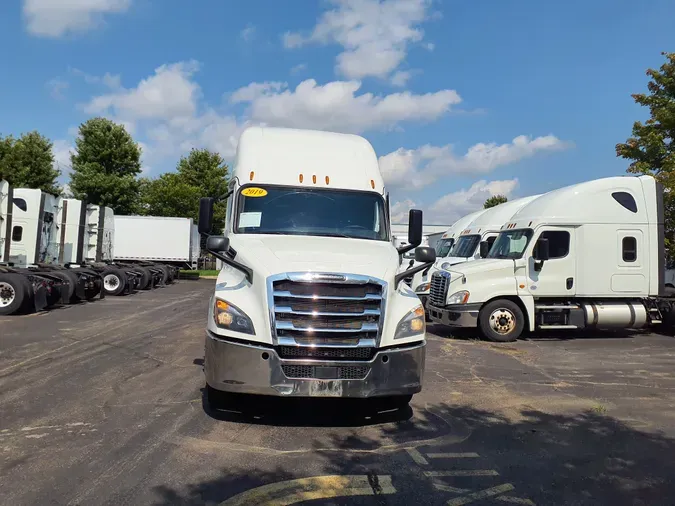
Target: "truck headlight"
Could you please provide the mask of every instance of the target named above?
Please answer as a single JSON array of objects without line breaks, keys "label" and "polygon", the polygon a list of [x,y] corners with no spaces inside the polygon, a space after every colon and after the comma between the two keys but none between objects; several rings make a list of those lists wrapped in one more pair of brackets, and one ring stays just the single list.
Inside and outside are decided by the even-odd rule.
[{"label": "truck headlight", "polygon": [[451,305],[464,304],[468,301],[470,293],[467,291],[458,291],[450,296],[447,301],[447,305]]},{"label": "truck headlight", "polygon": [[214,320],[217,327],[243,333],[254,335],[255,333],[253,324],[250,318],[245,313],[235,306],[228,302],[221,299],[215,299],[214,310]]},{"label": "truck headlight", "polygon": [[444,270],[447,270],[453,265],[449,262],[443,262],[440,267],[440,268]]},{"label": "truck headlight", "polygon": [[421,292],[428,291],[430,288],[430,283],[428,282],[418,285],[415,289],[415,292]]},{"label": "truck headlight", "polygon": [[419,305],[408,313],[405,317],[401,319],[397,326],[394,339],[398,339],[417,335],[425,333],[425,312],[422,305]]}]

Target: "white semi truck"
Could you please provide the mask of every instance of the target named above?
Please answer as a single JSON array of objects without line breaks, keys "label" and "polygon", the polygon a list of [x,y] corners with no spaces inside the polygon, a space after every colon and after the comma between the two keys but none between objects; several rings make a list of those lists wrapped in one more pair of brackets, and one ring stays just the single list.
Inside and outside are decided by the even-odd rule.
[{"label": "white semi truck", "polygon": [[554,329],[613,328],[638,328],[661,323],[666,315],[670,320],[671,300],[666,299],[665,278],[663,187],[650,176],[635,177],[611,177],[582,183],[555,190],[533,200],[512,216],[502,229],[485,259],[443,268],[432,275],[428,308],[431,320],[447,326],[476,327],[488,338],[495,341],[514,341],[525,331]]},{"label": "white semi truck", "polygon": [[[397,405],[405,405],[422,387],[425,358],[425,332],[424,309],[414,292],[401,280],[412,272],[397,273],[400,254],[417,248],[422,236],[422,212],[411,210],[408,245],[399,251],[393,244],[390,231],[389,200],[372,146],[360,136],[303,130],[251,127],[241,134],[230,182],[224,235],[206,237],[207,250],[225,263],[215,285],[208,313],[204,365],[208,404],[218,407],[228,392],[282,396],[384,398]],[[214,199],[203,198],[200,203],[199,231],[205,234],[211,233]],[[418,247],[415,258],[426,268],[436,257],[432,248]]]},{"label": "white semi truck", "polygon": [[475,219],[483,213],[486,209],[482,209],[458,219],[441,237],[436,246],[436,260],[433,266],[417,273],[412,278],[411,285],[425,307],[428,298],[429,290],[429,280],[431,276],[438,268],[439,263],[444,262],[448,258],[453,247],[461,232]]}]

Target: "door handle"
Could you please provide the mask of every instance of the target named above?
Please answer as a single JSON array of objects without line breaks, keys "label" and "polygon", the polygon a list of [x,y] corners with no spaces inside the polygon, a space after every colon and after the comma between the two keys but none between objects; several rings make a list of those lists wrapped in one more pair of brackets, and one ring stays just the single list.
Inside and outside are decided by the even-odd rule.
[{"label": "door handle", "polygon": [[566,281],[566,287],[568,290],[572,289],[573,285],[573,279],[572,277],[568,277]]}]

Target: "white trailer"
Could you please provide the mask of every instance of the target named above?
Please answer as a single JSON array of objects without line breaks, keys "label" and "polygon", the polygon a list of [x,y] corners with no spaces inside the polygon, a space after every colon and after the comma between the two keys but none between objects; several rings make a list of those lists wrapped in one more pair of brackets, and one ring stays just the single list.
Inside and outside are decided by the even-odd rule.
[{"label": "white trailer", "polygon": [[117,262],[159,262],[185,268],[196,269],[199,257],[200,247],[200,238],[198,230],[192,219],[188,218],[143,216],[115,216],[114,257]]},{"label": "white trailer", "polygon": [[487,338],[496,341],[513,341],[526,330],[601,328],[640,328],[670,319],[672,299],[666,298],[665,271],[663,187],[650,176],[604,178],[562,188],[540,196],[521,209],[505,224],[486,258],[467,263],[445,267],[433,274],[427,309],[433,322],[449,326],[478,327]]}]

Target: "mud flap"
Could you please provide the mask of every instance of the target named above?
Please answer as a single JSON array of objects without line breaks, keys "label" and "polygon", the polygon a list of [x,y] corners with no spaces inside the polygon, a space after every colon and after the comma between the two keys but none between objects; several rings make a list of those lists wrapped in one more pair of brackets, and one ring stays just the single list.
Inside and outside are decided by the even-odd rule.
[{"label": "mud flap", "polygon": [[79,300],[85,300],[85,287],[87,280],[87,274],[81,275],[77,277],[77,283],[75,287],[75,294]]},{"label": "mud flap", "polygon": [[35,311],[37,312],[41,311],[47,307],[47,289],[41,285],[37,290],[34,290],[33,299]]}]

